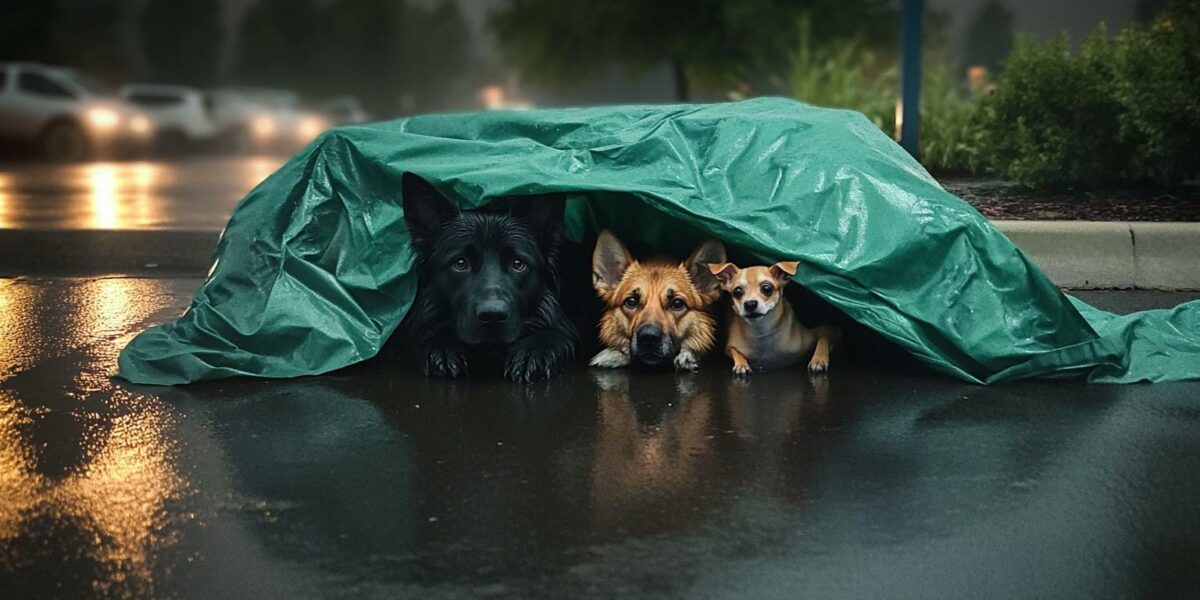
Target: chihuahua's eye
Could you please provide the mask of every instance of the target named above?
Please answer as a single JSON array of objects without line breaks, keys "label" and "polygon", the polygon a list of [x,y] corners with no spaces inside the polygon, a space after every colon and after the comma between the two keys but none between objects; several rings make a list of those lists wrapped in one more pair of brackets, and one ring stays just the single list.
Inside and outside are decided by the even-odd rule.
[{"label": "chihuahua's eye", "polygon": [[676,311],[681,311],[687,308],[687,304],[683,299],[678,297],[673,297],[669,302],[669,309]]},{"label": "chihuahua's eye", "polygon": [[523,261],[519,259],[514,259],[511,264],[512,270],[517,271],[522,271],[527,268],[527,264]]},{"label": "chihuahua's eye", "polygon": [[639,299],[635,296],[629,296],[624,302],[624,306],[630,309],[634,309],[638,308],[639,304]]},{"label": "chihuahua's eye", "polygon": [[745,293],[742,287],[738,286],[732,290],[732,296],[735,298],[741,298]]},{"label": "chihuahua's eye", "polygon": [[774,286],[769,283],[763,283],[760,288],[762,293],[766,296],[770,296],[775,290]]},{"label": "chihuahua's eye", "polygon": [[451,265],[453,270],[458,271],[465,271],[469,269],[470,265],[468,260],[464,257],[458,257]]}]

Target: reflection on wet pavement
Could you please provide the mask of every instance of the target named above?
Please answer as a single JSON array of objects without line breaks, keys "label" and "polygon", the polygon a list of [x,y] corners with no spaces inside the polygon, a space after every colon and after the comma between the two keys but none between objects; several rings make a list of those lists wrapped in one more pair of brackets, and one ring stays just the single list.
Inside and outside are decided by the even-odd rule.
[{"label": "reflection on wet pavement", "polygon": [[185,229],[218,230],[224,226],[233,207],[249,191],[282,164],[283,158],[265,157],[199,158],[176,162],[104,162],[63,165],[24,163],[0,165],[0,228],[87,229]]},{"label": "reflection on wet pavement", "polygon": [[22,597],[612,597],[616,596],[725,597],[1178,597],[1197,590],[1196,556],[1200,556],[1197,468],[1200,464],[1200,385],[1094,386],[1054,381],[983,389],[924,374],[843,370],[813,381],[798,369],[734,382],[718,367],[692,374],[581,370],[547,382],[518,386],[495,380],[447,381],[423,379],[392,365],[370,364],[328,376],[282,381],[229,381],[179,388],[132,387],[108,379],[117,351],[142,324],[161,321],[183,309],[197,280],[0,280],[0,588]]}]

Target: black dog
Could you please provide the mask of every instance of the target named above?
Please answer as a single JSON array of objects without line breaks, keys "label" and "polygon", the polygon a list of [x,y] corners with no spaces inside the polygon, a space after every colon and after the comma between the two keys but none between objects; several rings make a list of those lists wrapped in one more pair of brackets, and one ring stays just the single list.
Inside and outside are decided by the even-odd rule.
[{"label": "black dog", "polygon": [[425,375],[454,378],[468,373],[468,364],[504,362],[504,376],[515,381],[528,381],[555,376],[573,361],[578,332],[566,317],[559,301],[558,264],[562,245],[564,200],[558,197],[529,198],[477,211],[463,211],[422,178],[405,173],[402,185],[404,213],[419,262],[419,288],[413,304],[401,327],[402,343]]}]

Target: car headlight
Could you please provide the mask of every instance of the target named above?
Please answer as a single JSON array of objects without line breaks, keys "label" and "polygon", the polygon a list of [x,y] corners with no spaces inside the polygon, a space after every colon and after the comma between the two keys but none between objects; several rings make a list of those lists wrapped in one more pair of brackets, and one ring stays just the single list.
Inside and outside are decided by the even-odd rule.
[{"label": "car headlight", "polygon": [[131,132],[140,136],[148,135],[152,129],[152,124],[148,118],[142,115],[136,115],[130,120],[129,125]]},{"label": "car headlight", "polygon": [[272,118],[265,116],[260,116],[252,121],[252,129],[256,137],[264,139],[272,137],[275,133],[276,129],[276,124]]},{"label": "car headlight", "polygon": [[87,111],[86,116],[88,121],[92,127],[102,131],[110,131],[118,126],[120,122],[120,116],[115,110],[101,107],[97,107]]},{"label": "car headlight", "polygon": [[314,117],[306,117],[300,121],[298,129],[298,135],[305,140],[311,139],[316,137],[327,128],[326,123],[321,119]]}]

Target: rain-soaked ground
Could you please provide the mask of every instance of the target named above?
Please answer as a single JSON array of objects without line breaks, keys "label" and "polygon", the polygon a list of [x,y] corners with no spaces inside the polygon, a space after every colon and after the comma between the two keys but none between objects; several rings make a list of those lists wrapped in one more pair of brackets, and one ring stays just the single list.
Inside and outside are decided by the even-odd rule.
[{"label": "rain-soaked ground", "polygon": [[[427,380],[385,365],[290,381],[231,381],[176,388],[136,387],[109,378],[118,349],[143,325],[163,321],[184,309],[197,279],[26,279],[0,280],[0,596],[5,598],[78,597],[292,598],[299,597],[729,597],[758,598],[1195,597],[1200,580],[1200,384],[1105,386],[1055,381],[980,388],[914,369],[835,369],[827,378],[812,380],[799,368],[735,383],[718,361],[697,375],[582,371],[537,384]],[[1092,302],[1121,309],[1169,305],[1196,294],[1088,294]]]},{"label": "rain-soaked ground", "polygon": [[99,162],[64,165],[30,162],[0,162],[0,229],[158,229],[219,230],[223,228],[232,209],[243,196],[279,166],[285,159],[275,156],[251,156],[247,157],[201,157],[171,161],[133,161]]}]

